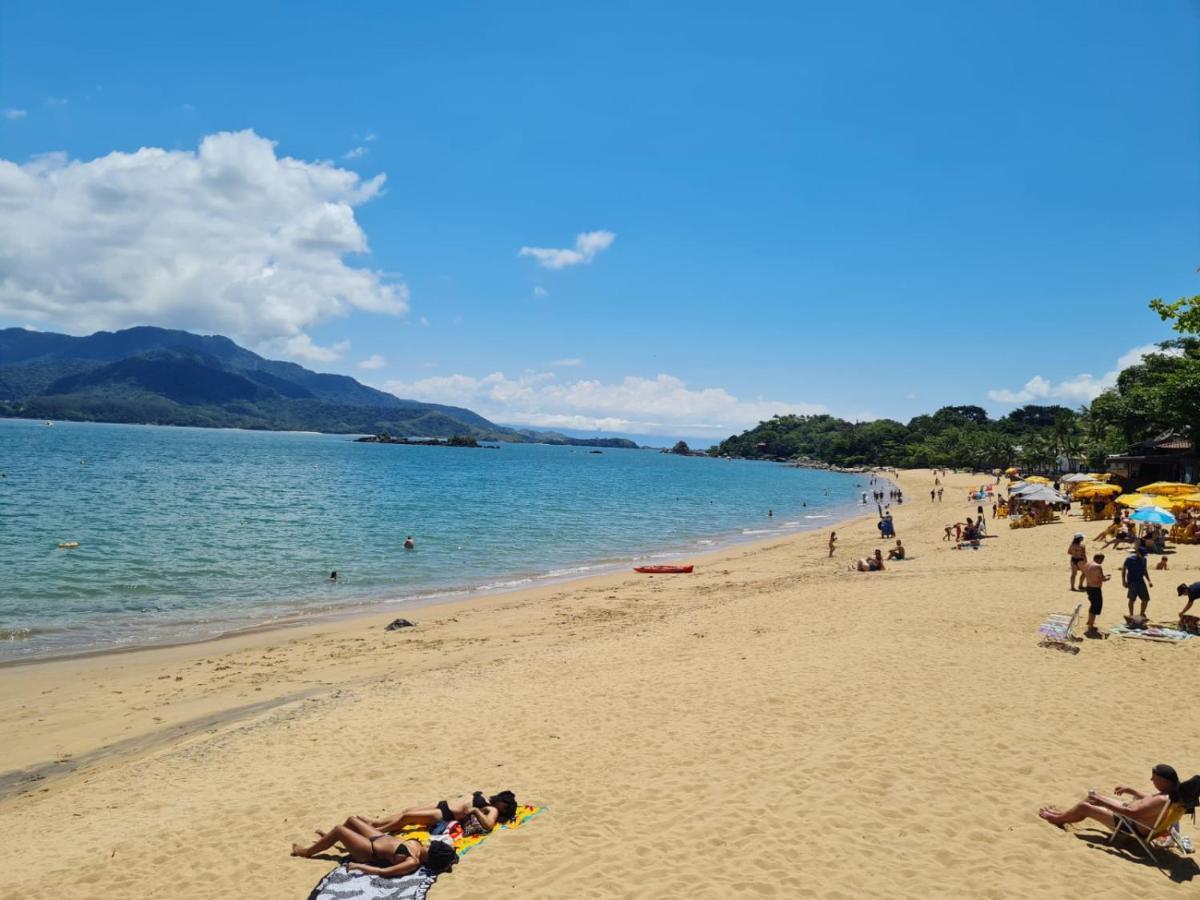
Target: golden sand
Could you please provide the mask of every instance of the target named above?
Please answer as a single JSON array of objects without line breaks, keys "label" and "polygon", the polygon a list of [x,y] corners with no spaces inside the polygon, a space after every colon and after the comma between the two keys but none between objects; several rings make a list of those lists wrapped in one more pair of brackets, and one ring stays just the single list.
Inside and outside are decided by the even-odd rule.
[{"label": "golden sand", "polygon": [[[1019,531],[997,522],[981,551],[957,551],[941,540],[943,524],[972,513],[965,490],[979,478],[950,476],[944,503],[929,502],[930,472],[900,474],[909,501],[895,509],[899,532],[913,558],[879,573],[850,573],[846,563],[880,545],[872,517],[841,524],[836,557],[826,558],[827,531],[783,538],[698,558],[694,576],[608,576],[421,610],[415,629],[386,634],[379,616],[182,647],[0,669],[0,771],[6,771],[0,830],[12,840],[0,895],[23,898],[302,898],[331,864],[287,857],[290,844],[355,812],[372,814],[465,791],[508,789],[551,808],[522,830],[497,834],[433,889],[434,900],[474,897],[1195,897],[1200,881],[1193,856],[1160,870],[1144,860],[1107,848],[1103,828],[1055,829],[1036,818],[1040,805],[1073,803],[1091,787],[1146,784],[1152,764],[1169,761],[1186,776],[1200,768],[1200,727],[1189,688],[1200,661],[1200,639],[1175,646],[1126,640],[1086,641],[1077,655],[1038,647],[1037,626],[1048,612],[1070,610],[1084,595],[1069,593],[1066,549],[1074,521]],[[1198,577],[1200,548],[1183,547],[1155,577],[1151,618],[1176,614],[1175,584]],[[1120,622],[1124,601],[1115,577],[1100,624]]]}]

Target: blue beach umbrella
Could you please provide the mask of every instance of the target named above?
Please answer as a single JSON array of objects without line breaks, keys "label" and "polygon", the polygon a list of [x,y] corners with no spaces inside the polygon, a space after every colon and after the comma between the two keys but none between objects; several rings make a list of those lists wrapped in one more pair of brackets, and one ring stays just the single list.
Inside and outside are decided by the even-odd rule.
[{"label": "blue beach umbrella", "polygon": [[1148,506],[1139,509],[1130,515],[1130,520],[1145,523],[1164,525],[1172,525],[1176,523],[1176,519],[1174,515],[1165,509],[1155,506]]}]

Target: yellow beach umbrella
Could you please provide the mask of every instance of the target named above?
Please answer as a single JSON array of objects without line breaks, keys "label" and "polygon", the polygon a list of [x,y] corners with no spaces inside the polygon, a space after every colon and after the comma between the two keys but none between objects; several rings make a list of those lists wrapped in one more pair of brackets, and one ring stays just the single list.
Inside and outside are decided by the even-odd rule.
[{"label": "yellow beach umbrella", "polygon": [[1172,499],[1184,506],[1200,506],[1200,492],[1196,492],[1189,494],[1175,495]]},{"label": "yellow beach umbrella", "polygon": [[1196,486],[1188,484],[1171,482],[1157,482],[1138,488],[1138,493],[1161,495],[1170,495],[1192,493],[1196,491]]},{"label": "yellow beach umbrella", "polygon": [[1015,467],[1011,467],[1006,469],[1004,474],[1009,475],[1019,474],[1019,469]]},{"label": "yellow beach umbrella", "polygon": [[1114,502],[1119,505],[1134,508],[1141,508],[1147,506],[1153,505],[1154,498],[1148,495],[1137,493],[1131,494],[1123,494],[1115,498]]},{"label": "yellow beach umbrella", "polygon": [[1026,483],[1051,484],[1051,480],[1045,477],[1036,475],[1034,476],[1030,476],[1025,478]]},{"label": "yellow beach umbrella", "polygon": [[1112,473],[1087,473],[1089,476],[1097,481],[1106,482],[1110,480],[1112,476]]},{"label": "yellow beach umbrella", "polygon": [[1122,489],[1118,485],[1098,483],[1093,482],[1083,484],[1076,489],[1074,493],[1075,497],[1108,496],[1122,493]]}]

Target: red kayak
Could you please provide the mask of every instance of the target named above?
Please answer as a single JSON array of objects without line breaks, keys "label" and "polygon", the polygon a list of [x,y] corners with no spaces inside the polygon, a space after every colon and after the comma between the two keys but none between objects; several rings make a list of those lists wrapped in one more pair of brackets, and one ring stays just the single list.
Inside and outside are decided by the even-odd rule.
[{"label": "red kayak", "polygon": [[693,572],[694,565],[652,565],[650,566],[641,566],[633,568],[635,572],[647,574],[689,574]]}]

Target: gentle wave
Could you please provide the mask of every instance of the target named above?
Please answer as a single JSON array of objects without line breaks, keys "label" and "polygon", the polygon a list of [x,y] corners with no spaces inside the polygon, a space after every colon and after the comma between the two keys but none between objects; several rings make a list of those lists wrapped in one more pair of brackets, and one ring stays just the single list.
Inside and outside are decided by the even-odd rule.
[{"label": "gentle wave", "polygon": [[[0,502],[15,515],[0,517],[0,582],[6,586],[0,598],[0,659],[208,637],[232,630],[385,603],[392,608],[622,569],[637,562],[677,561],[698,549],[791,532],[812,520],[861,513],[852,476],[753,463],[627,451],[606,452],[603,465],[575,448],[511,445],[487,453],[446,448],[360,445],[345,436],[63,423],[56,427],[0,419],[0,453],[7,477],[0,481]],[[65,538],[81,542],[77,550],[56,549]],[[414,553],[401,547],[409,533],[417,540]],[[761,525],[768,508],[777,514],[769,528]]]}]

